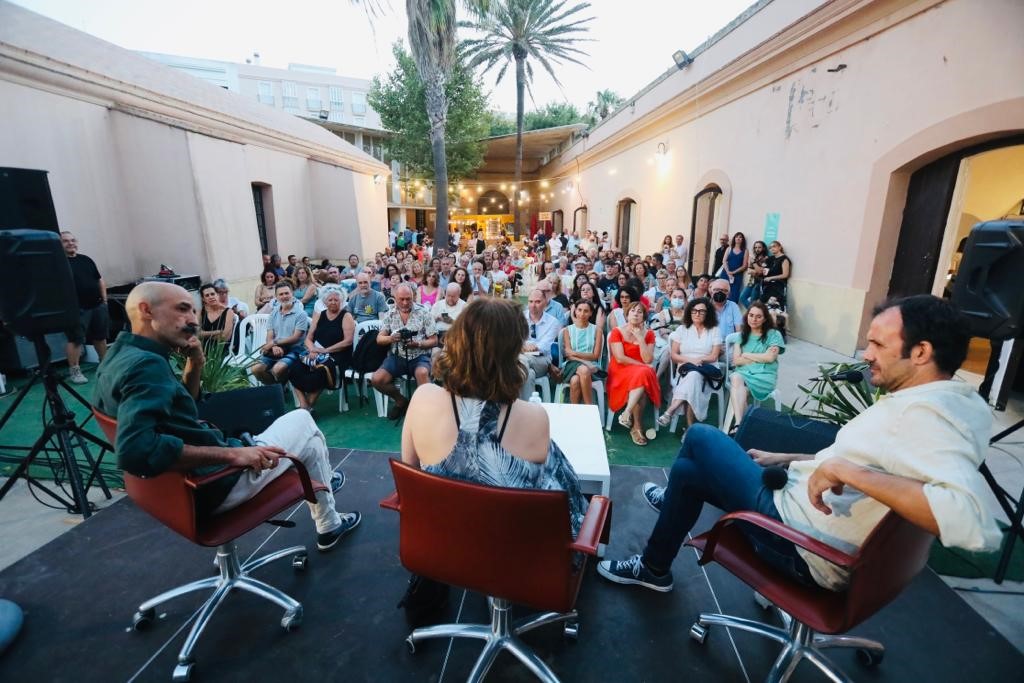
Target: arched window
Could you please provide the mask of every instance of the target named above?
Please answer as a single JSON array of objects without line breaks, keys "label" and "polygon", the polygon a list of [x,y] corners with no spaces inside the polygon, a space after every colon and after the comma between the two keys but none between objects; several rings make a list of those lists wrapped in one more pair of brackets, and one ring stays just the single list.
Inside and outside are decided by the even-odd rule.
[{"label": "arched window", "polygon": [[722,195],[722,189],[717,185],[713,184],[707,186],[695,195],[694,200],[691,230],[688,272],[695,277],[709,272],[712,264],[712,248],[716,219]]},{"label": "arched window", "polygon": [[630,243],[635,222],[636,216],[636,201],[630,198],[624,198],[618,202],[617,209],[617,248],[624,253],[630,252]]}]

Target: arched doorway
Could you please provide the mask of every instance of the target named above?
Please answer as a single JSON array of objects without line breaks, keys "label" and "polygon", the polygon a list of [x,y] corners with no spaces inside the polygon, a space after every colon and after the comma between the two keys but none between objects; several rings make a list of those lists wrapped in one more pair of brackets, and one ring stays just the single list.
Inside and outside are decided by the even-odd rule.
[{"label": "arched doorway", "polygon": [[505,194],[497,190],[490,190],[480,195],[477,202],[477,214],[503,214],[511,212],[510,205],[508,198]]},{"label": "arched doorway", "polygon": [[552,218],[554,234],[558,235],[562,233],[564,226],[564,214],[563,210],[559,209],[552,212]]},{"label": "arched doorway", "polygon": [[716,183],[707,186],[695,195],[694,200],[691,227],[689,261],[687,265],[688,271],[694,277],[708,272],[711,266],[711,250],[716,223],[719,213],[719,207],[723,193],[721,188]]},{"label": "arched doorway", "polygon": [[630,198],[624,198],[618,202],[617,209],[617,230],[616,235],[617,243],[617,248],[624,253],[629,253],[632,234],[636,216],[636,201]]}]

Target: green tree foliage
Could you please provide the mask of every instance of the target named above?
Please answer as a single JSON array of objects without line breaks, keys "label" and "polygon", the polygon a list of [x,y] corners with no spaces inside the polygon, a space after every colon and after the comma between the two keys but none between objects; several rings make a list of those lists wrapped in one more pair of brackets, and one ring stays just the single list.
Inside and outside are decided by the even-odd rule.
[{"label": "green tree foliage", "polygon": [[489,128],[489,136],[499,136],[511,134],[515,132],[516,128],[514,119],[496,110],[492,110],[487,113]]},{"label": "green tree foliage", "polygon": [[[533,82],[533,64],[539,64],[557,84],[561,85],[554,71],[554,65],[566,62],[582,64],[579,58],[587,54],[576,44],[588,40],[582,36],[588,31],[587,25],[593,18],[579,15],[590,7],[590,3],[582,2],[566,8],[566,0],[491,0],[488,15],[473,22],[460,22],[459,26],[473,31],[478,37],[463,40],[461,44],[462,51],[473,67],[482,66],[484,74],[500,64],[496,79],[499,84],[510,66],[514,67],[517,94],[515,182],[521,185],[522,171],[525,90]],[[521,229],[519,199],[513,195],[514,228],[517,239]]]},{"label": "green tree foliage", "polygon": [[[395,134],[388,144],[391,155],[405,167],[408,175],[433,177],[435,172],[426,103],[425,88],[414,61],[402,43],[398,42],[392,47],[396,62],[396,68],[384,77],[374,77],[367,103],[380,114],[383,126]],[[486,100],[479,82],[474,80],[472,72],[456,60],[445,86],[445,94],[449,104],[445,129],[445,154],[449,179],[456,180],[471,176],[482,163],[485,146],[478,141],[489,134],[490,121]]]},{"label": "green tree foliage", "polygon": [[590,125],[595,125],[616,110],[625,100],[612,90],[608,89],[596,92],[595,99],[588,104],[587,109],[587,120]]},{"label": "green tree foliage", "polygon": [[551,102],[538,109],[524,114],[524,130],[534,130],[562,126],[577,123],[585,123],[586,119],[575,106],[569,103],[557,102]]}]

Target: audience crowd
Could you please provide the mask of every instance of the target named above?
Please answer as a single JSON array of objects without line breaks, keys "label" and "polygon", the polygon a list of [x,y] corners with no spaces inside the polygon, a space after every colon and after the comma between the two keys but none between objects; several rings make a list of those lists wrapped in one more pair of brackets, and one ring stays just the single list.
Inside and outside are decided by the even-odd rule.
[{"label": "audience crowd", "polygon": [[[444,345],[444,337],[468,302],[484,297],[522,300],[528,335],[517,358],[526,379],[519,391],[522,400],[560,385],[570,403],[593,403],[595,387],[608,390],[608,405],[639,446],[656,433],[644,427],[643,409],[652,404],[658,424],[666,427],[677,413],[685,416],[687,426],[706,419],[711,395],[719,386],[726,353],[738,373],[729,383],[738,420],[750,399],[762,400],[773,391],[778,354],[784,350],[787,286],[792,266],[780,243],[757,241],[749,249],[744,233],[721,234],[711,273],[688,273],[689,250],[683,235],[666,235],[658,252],[644,256],[622,252],[610,244],[607,232],[539,234],[514,244],[507,234],[487,240],[481,232],[454,230],[448,250],[438,249],[421,231],[391,231],[388,248],[365,259],[354,253],[341,265],[288,255],[286,267],[278,254],[264,255],[264,266],[254,297],[257,311],[270,314],[270,326],[255,372],[262,381],[273,382],[306,377],[317,319],[327,307],[326,296],[333,292],[354,324],[382,320],[380,331],[368,341],[386,347],[372,385],[394,402],[388,414],[395,419],[403,415],[409,400],[394,384],[402,378],[415,379],[417,386],[437,378],[433,368]],[[246,314],[237,305],[227,308],[226,287],[214,287],[218,300],[204,317],[229,325]],[[337,381],[351,361],[356,342],[345,335],[329,344],[347,350],[331,374]],[[310,409],[319,391],[303,393],[296,389],[298,405]],[[742,341],[727,348],[727,337],[742,332]],[[221,309],[233,311],[234,316],[221,316]]]}]

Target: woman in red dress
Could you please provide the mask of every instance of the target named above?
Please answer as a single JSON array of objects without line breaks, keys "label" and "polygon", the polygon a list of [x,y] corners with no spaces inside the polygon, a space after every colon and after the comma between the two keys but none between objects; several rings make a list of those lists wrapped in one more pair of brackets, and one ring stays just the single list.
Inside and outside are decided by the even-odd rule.
[{"label": "woman in red dress", "polygon": [[647,400],[659,406],[661,401],[660,388],[654,368],[650,365],[654,355],[655,337],[654,332],[646,328],[646,310],[640,302],[633,302],[626,307],[626,324],[612,330],[609,337],[609,349],[610,353],[608,393],[609,407],[614,413],[624,408],[618,419],[619,423],[630,430],[631,438],[636,445],[642,446],[647,444],[642,425],[642,416]]}]

